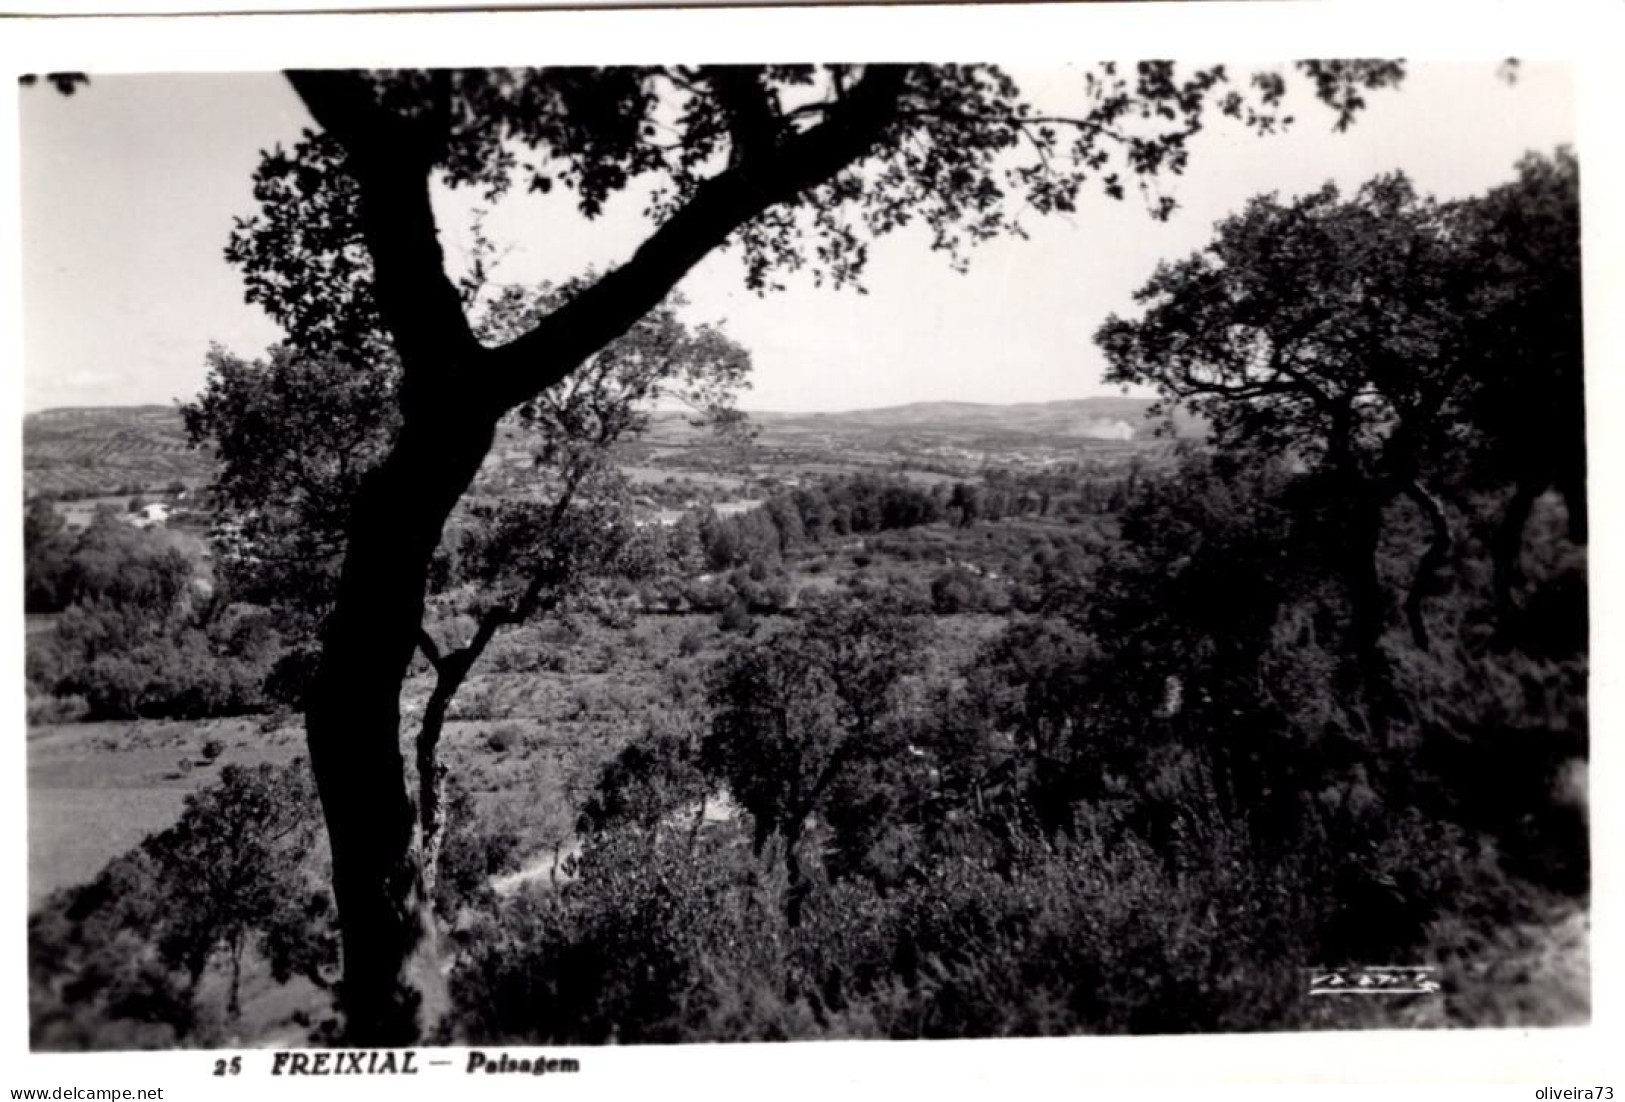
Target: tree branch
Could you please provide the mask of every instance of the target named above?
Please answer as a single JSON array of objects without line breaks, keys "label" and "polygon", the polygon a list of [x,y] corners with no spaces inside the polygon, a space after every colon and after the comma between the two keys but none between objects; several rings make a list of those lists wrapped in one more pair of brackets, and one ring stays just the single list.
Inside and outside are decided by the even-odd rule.
[{"label": "tree branch", "polygon": [[443,655],[438,645],[426,628],[420,627],[417,641],[419,649],[437,673],[443,672]]},{"label": "tree branch", "polygon": [[906,67],[871,65],[843,103],[822,123],[783,141],[763,160],[747,159],[699,185],[691,199],[650,236],[627,263],[610,272],[521,337],[493,351],[492,359],[498,377],[488,395],[496,412],[504,412],[559,381],[593,353],[616,338],[659,303],[693,266],[740,227],[770,208],[823,183],[867,151],[892,121],[906,75]]},{"label": "tree branch", "polygon": [[705,76],[727,118],[731,142],[730,167],[750,161],[762,161],[769,157],[783,127],[783,120],[767,92],[757,78],[757,70],[753,67],[729,65],[705,69]]},{"label": "tree branch", "polygon": [[1126,145],[1132,140],[1128,134],[1093,119],[1061,116],[1019,115],[1010,112],[980,113],[936,107],[925,109],[899,109],[898,117],[911,120],[955,122],[971,126],[1003,125],[1019,131],[1031,140],[1031,135],[1025,132],[1030,126],[1066,128],[1111,139]]}]

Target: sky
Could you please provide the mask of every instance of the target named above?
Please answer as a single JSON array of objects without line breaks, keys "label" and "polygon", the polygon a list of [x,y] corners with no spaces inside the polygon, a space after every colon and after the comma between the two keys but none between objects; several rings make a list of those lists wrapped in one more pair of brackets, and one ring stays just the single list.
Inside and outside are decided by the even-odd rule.
[{"label": "sky", "polygon": [[[976,249],[968,274],[956,273],[912,230],[883,239],[873,247],[863,295],[792,281],[788,290],[762,297],[744,290],[738,259],[726,253],[709,256],[680,286],[693,321],[719,322],[753,354],[754,373],[746,408],[784,410],[855,409],[917,401],[1038,402],[1108,393],[1092,335],[1109,313],[1132,313],[1131,295],[1161,259],[1187,255],[1211,239],[1213,224],[1262,191],[1296,195],[1332,180],[1349,190],[1376,173],[1403,168],[1423,191],[1445,198],[1473,195],[1510,178],[1519,155],[1575,141],[1573,74],[1563,66],[1525,63],[1516,84],[1500,80],[1493,63],[1412,63],[1402,90],[1378,92],[1350,132],[1333,134],[1330,111],[1302,103],[1292,132],[1264,139],[1220,124],[1197,138],[1189,170],[1172,188],[1182,208],[1169,223],[1155,223],[1132,191],[1123,203],[1092,195],[1073,215],[1029,220],[1030,240],[1003,239]],[[279,74],[98,76],[69,98],[34,89],[21,97],[24,408],[174,402],[197,393],[211,341],[254,356],[280,336],[265,314],[243,302],[241,280],[222,254],[235,217],[254,213],[250,176],[262,150],[294,141],[311,120]],[[503,282],[556,279],[623,260],[649,230],[632,197],[588,223],[557,193],[505,201],[489,213],[485,227],[506,251],[495,277]],[[466,229],[479,197],[440,189],[435,199],[450,268],[466,257]],[[1011,70],[1035,101],[1063,107],[1080,81],[1081,69],[1051,66]]]}]

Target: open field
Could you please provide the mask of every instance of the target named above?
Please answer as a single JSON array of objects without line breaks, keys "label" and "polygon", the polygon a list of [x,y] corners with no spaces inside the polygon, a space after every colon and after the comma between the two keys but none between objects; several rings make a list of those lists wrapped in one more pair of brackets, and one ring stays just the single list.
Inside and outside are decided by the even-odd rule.
[{"label": "open field", "polygon": [[[302,746],[291,730],[263,733],[259,719],[193,722],[149,721],[70,724],[35,727],[28,738],[29,898],[31,908],[54,890],[90,880],[106,862],[134,847],[147,835],[167,827],[178,817],[186,794],[208,783],[225,763],[287,762]],[[202,747],[213,739],[223,744],[222,753],[212,761],[204,756]]]}]

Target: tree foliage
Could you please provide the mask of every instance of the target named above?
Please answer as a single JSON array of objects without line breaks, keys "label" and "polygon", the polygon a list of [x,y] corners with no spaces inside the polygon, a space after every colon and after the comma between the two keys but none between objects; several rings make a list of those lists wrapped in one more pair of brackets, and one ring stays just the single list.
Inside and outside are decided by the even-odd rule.
[{"label": "tree foliage", "polygon": [[[215,782],[188,795],[178,822],[109,864],[93,882],[51,897],[31,916],[29,934],[35,1043],[52,1049],[105,1045],[110,1031],[146,1048],[209,1039],[217,1029],[235,1035],[241,1010],[241,978],[251,954],[279,984],[297,977],[328,988],[339,957],[331,898],[315,848],[321,821],[307,764],[301,760],[285,766],[225,764]],[[209,1006],[202,984],[213,968],[224,971],[224,1006]]]},{"label": "tree foliage", "polygon": [[[1372,568],[1385,504],[1403,494],[1422,512],[1433,534],[1404,602],[1411,633],[1422,646],[1429,641],[1422,598],[1448,559],[1455,533],[1441,490],[1463,491],[1451,454],[1464,445],[1498,457],[1487,465],[1519,485],[1502,542],[1516,547],[1533,495],[1560,480],[1583,530],[1583,494],[1573,492],[1584,464],[1580,368],[1576,165],[1571,154],[1561,150],[1554,159],[1531,157],[1521,163],[1519,181],[1476,199],[1443,204],[1419,195],[1402,173],[1377,177],[1345,201],[1333,185],[1288,202],[1264,195],[1219,225],[1213,243],[1191,258],[1162,264],[1135,297],[1144,310],[1136,320],[1111,316],[1096,335],[1116,382],[1154,386],[1170,402],[1186,405],[1208,419],[1219,447],[1289,458],[1323,472],[1328,495],[1342,500],[1333,528],[1346,551],[1345,576],[1349,599],[1368,622],[1356,629],[1373,672],[1384,598]],[[1505,603],[1508,551],[1496,567]]]},{"label": "tree foliage", "polygon": [[[478,188],[491,201],[514,189],[569,192],[583,217],[598,218],[618,193],[636,194],[655,225],[710,204],[733,169],[773,156],[787,177],[814,160],[827,175],[788,195],[766,179],[766,198],[792,200],[743,221],[728,243],[742,255],[748,286],[761,291],[798,268],[838,286],[859,279],[873,239],[917,223],[927,227],[933,247],[963,264],[969,245],[1025,229],[1018,211],[1071,212],[1088,186],[1119,199],[1138,184],[1154,216],[1167,217],[1176,203],[1157,183],[1186,169],[1191,140],[1218,115],[1261,133],[1290,125],[1287,73],[1264,70],[1236,80],[1224,66],[1182,67],[1166,60],[1128,66],[1108,62],[1080,74],[1076,110],[1052,115],[1027,99],[1016,79],[992,65],[882,66],[820,65],[377,72],[358,76],[344,94],[343,117],[318,118],[326,131],[267,154],[255,177],[261,215],[240,220],[228,256],[245,272],[250,300],[264,305],[294,340],[315,350],[357,348],[353,334],[374,331],[373,264],[363,245],[358,189],[345,164],[344,123],[378,109],[393,131],[413,144],[405,158],[428,160],[451,186]],[[1403,66],[1387,61],[1309,61],[1296,66],[1343,129],[1365,105],[1364,94],[1399,83]],[[824,159],[842,129],[875,133],[873,144]]]},{"label": "tree foliage", "polygon": [[759,852],[775,834],[782,840],[789,881],[790,920],[795,925],[808,889],[799,849],[811,818],[829,814],[844,782],[867,763],[896,756],[907,729],[901,721],[903,681],[922,636],[916,622],[883,608],[852,604],[734,651],[717,671],[709,694],[714,716],[712,728],[700,747],[703,767],[725,781],[734,799],[753,817],[755,846]]},{"label": "tree foliage", "polygon": [[1221,222],[1211,245],[1185,260],[1163,263],[1134,297],[1145,312],[1133,322],[1112,315],[1096,335],[1110,365],[1108,381],[1156,387],[1169,401],[1186,405],[1207,420],[1219,447],[1292,455],[1307,463],[1336,465],[1373,480],[1415,468],[1418,448],[1437,438],[1439,413],[1460,389],[1467,365],[1463,336],[1473,278],[1454,210],[1417,194],[1409,179],[1398,173],[1371,180],[1346,201],[1334,184],[1285,203],[1272,194],[1252,199],[1243,212]]}]

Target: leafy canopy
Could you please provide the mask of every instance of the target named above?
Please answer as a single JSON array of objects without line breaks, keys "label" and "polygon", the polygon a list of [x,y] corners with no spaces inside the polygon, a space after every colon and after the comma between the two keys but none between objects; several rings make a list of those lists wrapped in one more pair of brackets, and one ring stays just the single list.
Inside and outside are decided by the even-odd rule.
[{"label": "leafy canopy", "polygon": [[1490,466],[1519,467],[1525,453],[1561,454],[1581,404],[1577,166],[1572,152],[1560,149],[1553,157],[1530,155],[1520,162],[1518,180],[1478,198],[1445,204],[1420,194],[1401,172],[1374,178],[1346,199],[1333,184],[1292,200],[1262,194],[1221,224],[1209,246],[1184,260],[1162,263],[1134,298],[1144,308],[1138,318],[1109,317],[1095,337],[1108,359],[1110,381],[1148,386],[1207,418],[1219,445],[1348,467],[1368,478],[1404,480],[1464,445],[1493,453]]},{"label": "leafy canopy", "polygon": [[[1236,81],[1225,66],[1186,67],[1164,60],[1129,66],[1107,62],[1081,73],[1075,103],[1054,114],[1029,99],[1013,77],[995,66],[786,65],[758,67],[649,67],[400,71],[370,72],[323,121],[324,131],[267,152],[255,175],[256,216],[239,219],[227,256],[244,272],[249,300],[265,307],[296,343],[314,350],[354,349],[361,334],[376,334],[373,260],[365,247],[357,176],[366,170],[344,125],[379,110],[397,139],[450,186],[478,188],[493,201],[515,189],[569,192],[584,218],[597,219],[620,192],[637,196],[649,221],[698,220],[727,170],[760,164],[785,172],[838,131],[872,130],[874,138],[830,170],[737,227],[727,241],[743,258],[748,286],[761,292],[797,269],[838,286],[859,281],[871,240],[917,223],[927,227],[933,247],[963,265],[968,245],[1024,230],[1023,214],[1072,211],[1087,187],[1121,199],[1137,180],[1154,216],[1166,218],[1176,203],[1158,187],[1187,167],[1191,141],[1216,113],[1260,133],[1289,126],[1287,75],[1265,70]],[[1295,66],[1344,128],[1365,105],[1365,93],[1397,84],[1404,72],[1397,61],[1304,61]]]},{"label": "leafy canopy", "polygon": [[1145,310],[1137,321],[1110,316],[1095,337],[1109,360],[1108,381],[1150,386],[1208,419],[1218,445],[1318,460],[1352,461],[1372,472],[1395,437],[1419,432],[1454,394],[1466,369],[1463,329],[1476,279],[1462,242],[1459,208],[1420,196],[1402,173],[1370,180],[1346,200],[1334,184],[1288,202],[1265,194],[1219,225],[1213,243],[1187,259],[1162,263],[1134,298]]}]

